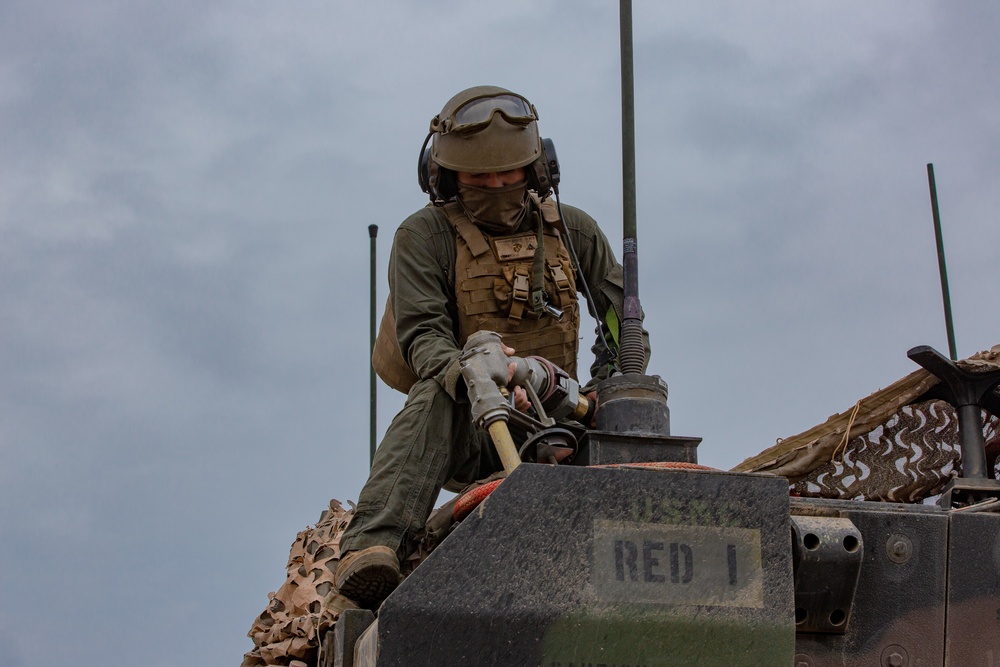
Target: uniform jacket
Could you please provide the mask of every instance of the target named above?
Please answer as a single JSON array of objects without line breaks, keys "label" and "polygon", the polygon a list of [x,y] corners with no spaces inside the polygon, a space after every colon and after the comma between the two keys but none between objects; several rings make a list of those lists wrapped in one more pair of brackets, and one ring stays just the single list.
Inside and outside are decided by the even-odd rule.
[{"label": "uniform jacket", "polygon": [[[389,279],[391,302],[396,325],[396,336],[402,356],[420,379],[435,378],[455,401],[465,400],[458,360],[461,353],[457,338],[455,273],[456,231],[443,210],[429,205],[408,217],[396,231],[389,263]],[[611,308],[620,322],[622,316],[623,280],[622,270],[607,239],[594,220],[582,210],[563,204],[562,210],[566,226],[579,257],[581,270],[596,303],[596,312],[603,318]],[[592,369],[600,380],[606,373],[606,369]]]}]

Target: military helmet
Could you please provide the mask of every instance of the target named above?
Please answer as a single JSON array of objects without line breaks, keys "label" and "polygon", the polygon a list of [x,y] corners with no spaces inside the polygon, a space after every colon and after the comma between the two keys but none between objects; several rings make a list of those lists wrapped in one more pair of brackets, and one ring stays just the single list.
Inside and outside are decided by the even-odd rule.
[{"label": "military helmet", "polygon": [[503,88],[492,86],[477,86],[463,91],[451,98],[439,114],[431,120],[430,129],[432,135],[431,158],[440,165],[451,170],[478,173],[486,173],[506,171],[531,164],[541,155],[541,144],[537,124],[537,114],[530,102],[523,97]]},{"label": "military helmet", "polygon": [[537,124],[538,116],[534,106],[522,96],[497,86],[477,86],[462,91],[450,99],[439,114],[431,120],[429,131],[421,151],[418,167],[418,180],[423,191],[429,194],[432,202],[440,204],[456,195],[455,172],[486,173],[501,172],[523,167],[527,167],[529,186],[545,198],[553,184],[551,178],[555,176],[547,162],[545,143],[540,137]]}]

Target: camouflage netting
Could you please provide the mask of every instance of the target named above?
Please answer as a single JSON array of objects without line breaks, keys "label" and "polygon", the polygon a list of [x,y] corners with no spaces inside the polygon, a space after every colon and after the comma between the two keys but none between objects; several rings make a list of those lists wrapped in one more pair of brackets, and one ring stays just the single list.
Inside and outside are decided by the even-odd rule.
[{"label": "camouflage netting", "polygon": [[[316,664],[326,633],[331,630],[343,609],[358,608],[352,601],[337,593],[334,577],[341,556],[340,541],[354,514],[354,508],[345,510],[339,501],[332,499],[317,524],[298,533],[289,555],[286,581],[276,593],[270,593],[267,607],[255,620],[248,634],[254,643],[254,649],[245,654],[242,667],[303,667]],[[433,512],[411,546],[414,553],[399,566],[404,578],[415,569],[447,535],[454,525],[453,506],[461,496],[457,496]],[[504,475],[499,473],[466,486],[462,493],[474,489]]]},{"label": "camouflage netting", "polygon": [[323,512],[317,524],[298,533],[289,555],[286,581],[276,593],[270,593],[267,607],[254,622],[248,635],[254,642],[255,648],[244,656],[242,667],[258,667],[276,665],[298,667],[316,664],[322,638],[333,626],[343,609],[357,607],[352,602],[336,593],[333,577],[340,557],[340,538],[353,516],[353,509],[345,510],[337,500],[330,500],[329,509]]},{"label": "camouflage netting", "polygon": [[[947,403],[930,397],[939,380],[921,368],[895,383],[860,400],[848,410],[832,416],[824,423],[793,437],[779,441],[776,445],[734,467],[735,471],[769,472],[788,477],[792,494],[813,497],[901,502],[919,502],[938,493],[960,469],[961,451],[959,446],[957,412]],[[961,367],[972,372],[1000,370],[1000,345],[957,363]],[[1000,453],[1000,419],[984,410],[983,414],[987,461],[995,461]]]}]

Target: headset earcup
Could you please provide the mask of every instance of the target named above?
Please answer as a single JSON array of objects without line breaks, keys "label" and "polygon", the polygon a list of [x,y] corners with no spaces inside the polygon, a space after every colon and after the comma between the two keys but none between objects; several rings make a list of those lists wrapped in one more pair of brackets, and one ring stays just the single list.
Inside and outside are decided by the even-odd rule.
[{"label": "headset earcup", "polygon": [[552,139],[542,139],[542,152],[538,159],[528,166],[529,187],[535,190],[541,198],[547,197],[553,189],[557,189],[559,182],[559,168]]},{"label": "headset earcup", "polygon": [[428,134],[424,141],[418,156],[418,182],[423,192],[434,197],[431,191],[430,156],[430,148],[428,144],[432,134]]},{"label": "headset earcup", "polygon": [[549,138],[542,138],[542,153],[541,160],[544,161],[545,169],[548,179],[548,187],[554,190],[558,191],[561,176],[559,164],[553,140]]},{"label": "headset earcup", "polygon": [[423,144],[418,161],[418,182],[423,192],[429,195],[430,201],[436,205],[442,204],[457,194],[456,179],[454,171],[439,166],[432,158],[429,143],[433,133],[427,135]]}]

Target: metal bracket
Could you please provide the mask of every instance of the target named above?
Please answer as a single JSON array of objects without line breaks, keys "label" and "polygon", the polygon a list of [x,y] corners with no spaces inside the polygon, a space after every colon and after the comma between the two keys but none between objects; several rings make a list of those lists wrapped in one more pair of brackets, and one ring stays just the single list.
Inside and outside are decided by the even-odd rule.
[{"label": "metal bracket", "polygon": [[943,399],[955,407],[959,421],[959,438],[962,454],[962,478],[982,480],[987,478],[985,450],[981,412],[985,400],[1000,383],[1000,370],[976,373],[964,369],[929,346],[916,346],[907,352],[908,357],[942,381]]},{"label": "metal bracket", "polygon": [[376,619],[371,611],[364,609],[346,609],[341,614],[332,630],[326,633],[322,653],[319,661],[320,667],[356,667],[355,658],[355,646],[359,639]]},{"label": "metal bracket", "polygon": [[834,633],[844,634],[849,624],[863,556],[863,536],[850,519],[834,517],[793,516],[791,520],[792,529],[796,632]]},{"label": "metal bracket", "polygon": [[937,503],[941,508],[950,509],[958,507],[967,507],[980,501],[992,498],[1000,498],[1000,481],[989,479],[966,478],[961,477],[950,480],[945,486]]}]

